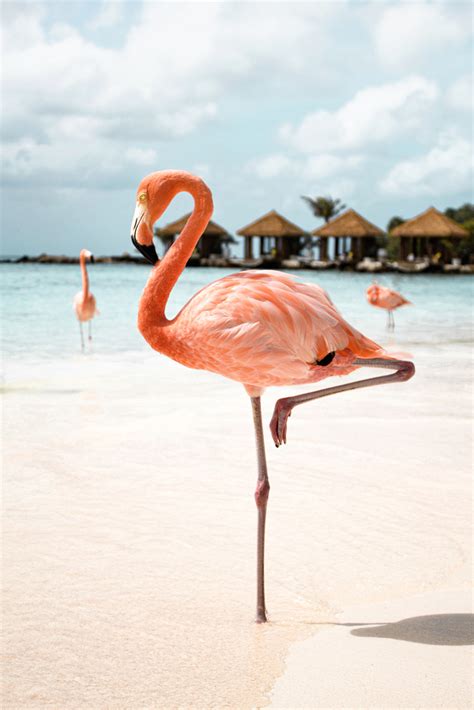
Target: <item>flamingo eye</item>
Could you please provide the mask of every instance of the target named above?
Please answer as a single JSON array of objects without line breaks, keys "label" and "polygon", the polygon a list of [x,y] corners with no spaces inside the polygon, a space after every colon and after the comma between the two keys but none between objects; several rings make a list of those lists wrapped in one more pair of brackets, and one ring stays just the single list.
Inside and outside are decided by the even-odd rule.
[{"label": "flamingo eye", "polygon": [[138,198],[139,202],[143,204],[144,203],[146,202],[147,198],[147,197],[146,193],[141,193]]},{"label": "flamingo eye", "polygon": [[320,366],[326,366],[330,364],[331,363],[335,356],[335,352],[329,352],[325,357],[320,360],[316,360],[316,364]]}]

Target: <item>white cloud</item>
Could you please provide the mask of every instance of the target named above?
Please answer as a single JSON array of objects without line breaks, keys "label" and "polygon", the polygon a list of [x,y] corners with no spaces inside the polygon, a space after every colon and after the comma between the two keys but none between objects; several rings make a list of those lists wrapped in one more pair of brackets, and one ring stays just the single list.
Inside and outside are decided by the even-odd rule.
[{"label": "white cloud", "polygon": [[418,76],[411,76],[398,81],[371,87],[358,91],[351,100],[335,111],[318,110],[305,116],[298,125],[285,124],[281,127],[280,136],[283,142],[303,153],[313,153],[319,150],[348,150],[382,142],[410,132],[422,125],[438,95],[438,88],[434,82]]},{"label": "white cloud", "polygon": [[449,104],[456,110],[472,112],[473,106],[473,79],[472,75],[467,75],[456,80],[449,90],[447,96]]},{"label": "white cloud", "polygon": [[2,22],[0,27],[1,31],[1,41],[2,55],[6,55],[13,50],[20,51],[28,48],[41,42],[43,38],[43,33],[41,27],[41,23],[47,14],[43,5],[39,3],[19,3],[7,2],[2,4]]},{"label": "white cloud", "polygon": [[441,120],[445,123],[448,115],[451,125],[455,125],[455,110],[467,108],[471,88],[466,77],[456,81],[442,101],[437,84],[421,76],[410,76],[396,81],[360,90],[348,101],[333,111],[316,111],[305,116],[296,124],[285,124],[279,128],[279,138],[285,149],[251,161],[245,169],[265,181],[272,180],[275,185],[285,178],[301,186],[310,194],[332,193],[342,195],[346,201],[358,189],[358,185],[371,180],[376,187],[383,165],[394,151],[403,150],[406,156],[408,145],[416,155],[424,145],[427,152],[417,158],[401,161],[393,167],[379,184],[379,191],[384,194],[411,195],[436,195],[468,188],[470,176],[470,144],[455,134],[443,132],[439,139]]},{"label": "white cloud", "polygon": [[295,176],[302,177],[308,180],[323,180],[352,172],[360,167],[365,159],[363,155],[350,155],[344,158],[336,155],[328,154],[316,154],[305,157],[275,153],[250,161],[246,167],[246,171],[264,180],[276,178],[283,176]]},{"label": "white cloud", "polygon": [[445,51],[456,51],[459,45],[472,31],[471,3],[415,2],[399,2],[386,7],[375,26],[375,43],[378,56],[387,67],[395,69],[407,69],[420,64],[427,64],[432,61],[435,55],[441,56]]},{"label": "white cloud", "polygon": [[85,144],[77,140],[72,141],[57,141],[52,144],[38,143],[31,139],[25,138],[2,147],[2,177],[5,184],[11,186],[17,184],[35,186],[93,188],[113,189],[122,187],[130,184],[130,174],[139,173],[145,168],[151,171],[157,163],[158,155],[154,149],[137,147],[126,147],[119,155],[113,143],[98,140],[90,141]]},{"label": "white cloud", "polygon": [[473,147],[469,141],[461,137],[445,134],[440,137],[436,146],[425,154],[413,159],[402,161],[394,166],[380,184],[380,190],[384,193],[395,195],[402,195],[410,194],[410,196],[427,195],[452,194],[459,191],[472,189],[473,167],[472,159],[473,153]]},{"label": "white cloud", "polygon": [[[51,25],[47,3],[4,3],[3,16],[3,127],[6,167],[2,174],[7,184],[48,184],[52,185],[122,187],[134,182],[143,167],[157,169],[163,143],[177,142],[211,122],[222,120],[227,98],[251,98],[265,107],[265,89],[273,96],[300,97],[293,87],[304,82],[317,98],[321,84],[332,91],[331,80],[339,81],[344,52],[333,52],[334,42],[346,46],[340,20],[346,21],[352,8],[349,3],[271,3],[260,2],[170,3],[154,2],[136,3],[128,33],[120,47],[104,47],[65,22]],[[282,179],[287,176],[321,188],[346,180],[345,189],[353,190],[354,178],[379,147],[400,137],[429,139],[437,106],[438,85],[420,76],[413,76],[357,91],[350,100],[331,111],[317,110],[282,128],[280,146],[247,167],[263,180]],[[401,18],[410,18],[420,28],[420,16],[435,33],[428,40],[425,28],[420,43],[430,43],[431,53],[439,51],[437,42],[454,42],[466,33],[461,21],[445,5],[417,3],[403,16],[404,3],[370,13],[379,17],[375,35],[389,49],[387,23],[394,22],[392,35],[409,40]],[[119,24],[124,6],[122,0],[103,0],[87,29],[93,31]],[[446,97],[450,108],[460,109],[467,99],[467,84],[457,81]],[[206,157],[197,154],[188,160],[207,161]],[[244,143],[242,136],[235,136],[236,142]],[[440,16],[447,26],[441,30]]]},{"label": "white cloud", "polygon": [[[220,103],[231,92],[253,92],[256,78],[277,87],[283,79],[307,77],[306,66],[321,61],[327,40],[325,30],[327,22],[342,9],[325,3],[274,4],[270,14],[266,3],[175,3],[145,2],[137,5],[133,21],[122,47],[117,48],[103,47],[90,40],[77,29],[64,23],[46,24],[48,5],[20,4],[4,13],[3,40],[3,77],[4,133],[9,164],[8,179],[34,182],[47,172],[51,179],[82,182],[85,162],[88,174],[102,180],[101,173],[91,162],[94,158],[104,163],[112,154],[117,176],[129,165],[125,148],[131,143],[135,149],[156,151],[162,141],[180,139],[217,117]],[[121,2],[105,0],[88,29],[108,28],[120,20]],[[82,152],[75,147],[78,140],[83,144]],[[15,168],[15,155],[20,162]]]},{"label": "white cloud", "polygon": [[155,150],[147,148],[137,148],[131,147],[126,149],[125,156],[126,160],[137,165],[152,165],[156,162],[157,158],[157,153]]},{"label": "white cloud", "polygon": [[286,189],[284,193],[284,204],[290,208],[294,208],[294,193],[313,195],[320,194],[328,194],[341,195],[345,201],[354,194],[357,186],[356,178],[366,160],[366,156],[360,155],[350,155],[343,157],[331,154],[317,154],[305,156],[290,154],[275,153],[249,162],[246,167],[246,172],[261,179],[262,183],[271,181],[272,189],[281,189],[281,184],[287,184],[292,186],[290,190]]}]

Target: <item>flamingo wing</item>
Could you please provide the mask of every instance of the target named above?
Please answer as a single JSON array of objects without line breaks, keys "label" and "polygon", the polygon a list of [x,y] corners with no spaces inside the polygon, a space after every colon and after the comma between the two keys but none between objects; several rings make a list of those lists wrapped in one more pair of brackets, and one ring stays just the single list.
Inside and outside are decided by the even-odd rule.
[{"label": "flamingo wing", "polygon": [[330,353],[348,349],[362,357],[370,357],[382,352],[378,346],[353,328],[343,319],[324,290],[316,285],[304,283],[291,276],[277,272],[246,271],[226,277],[209,285],[196,294],[180,313],[175,322],[179,321],[181,337],[185,337],[196,355],[201,352],[206,357],[231,357],[245,363],[265,360],[265,366],[283,366],[316,364]]},{"label": "flamingo wing", "polygon": [[95,298],[90,292],[85,299],[83,292],[79,292],[74,296],[73,306],[78,318],[82,320],[88,320],[99,314],[99,309],[98,311]]}]

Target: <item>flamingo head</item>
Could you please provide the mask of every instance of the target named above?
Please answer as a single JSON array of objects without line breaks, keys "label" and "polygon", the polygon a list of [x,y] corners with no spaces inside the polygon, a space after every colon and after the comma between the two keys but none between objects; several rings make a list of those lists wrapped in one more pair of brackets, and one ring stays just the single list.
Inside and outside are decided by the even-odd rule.
[{"label": "flamingo head", "polygon": [[136,196],[136,207],[132,222],[131,233],[131,239],[136,248],[154,265],[159,261],[153,242],[153,225],[162,215],[175,196],[181,192],[189,192],[194,198],[196,207],[210,219],[212,212],[212,196],[209,189],[202,179],[185,171],[177,170],[162,170],[150,174],[143,178],[138,188]]},{"label": "flamingo head", "polygon": [[160,262],[153,242],[153,225],[162,214],[171,200],[173,195],[168,196],[163,188],[163,176],[166,171],[153,173],[143,178],[138,188],[136,195],[136,205],[131,227],[131,240],[134,245],[150,263],[155,264]]},{"label": "flamingo head", "polygon": [[153,241],[153,224],[160,218],[175,195],[182,189],[181,185],[184,172],[170,170],[165,170],[152,173],[143,178],[136,193],[136,205],[131,228],[131,238],[134,245],[150,263],[155,264],[159,262]]},{"label": "flamingo head", "polygon": [[91,263],[94,263],[94,257],[92,253],[88,250],[86,249],[82,249],[80,253],[80,256],[82,256],[86,259],[89,259]]},{"label": "flamingo head", "polygon": [[379,295],[379,287],[378,283],[374,280],[374,282],[368,287],[366,291],[367,298],[368,302],[373,304],[377,302]]}]

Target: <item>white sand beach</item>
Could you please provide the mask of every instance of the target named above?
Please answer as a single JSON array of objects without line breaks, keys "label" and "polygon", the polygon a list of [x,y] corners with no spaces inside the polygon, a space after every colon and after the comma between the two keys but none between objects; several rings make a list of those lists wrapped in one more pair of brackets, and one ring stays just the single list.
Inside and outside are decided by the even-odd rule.
[{"label": "white sand beach", "polygon": [[335,623],[317,625],[318,632],[311,637],[292,646],[287,660],[285,673],[277,682],[271,695],[271,708],[468,708],[472,707],[473,693],[472,675],[473,661],[472,645],[474,641],[472,614],[472,594],[470,589],[443,590],[345,610]]},{"label": "white sand beach", "polygon": [[[298,408],[290,420],[288,445],[276,450],[267,439],[271,489],[268,520],[267,599],[270,624],[253,624],[256,510],[254,505],[255,459],[249,401],[241,386],[207,373],[187,370],[153,353],[110,356],[78,355],[69,360],[9,364],[5,400],[4,568],[5,708],[241,708],[264,707],[469,707],[471,686],[467,666],[468,646],[453,644],[451,624],[442,624],[433,647],[414,638],[401,640],[370,634],[371,624],[409,624],[412,617],[469,613],[471,493],[470,485],[468,347],[436,347],[417,357],[417,376],[406,384],[346,393]],[[265,394],[264,413],[268,424],[277,390]]]}]

